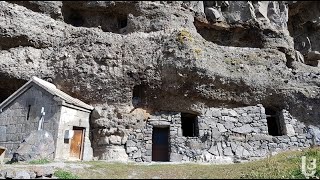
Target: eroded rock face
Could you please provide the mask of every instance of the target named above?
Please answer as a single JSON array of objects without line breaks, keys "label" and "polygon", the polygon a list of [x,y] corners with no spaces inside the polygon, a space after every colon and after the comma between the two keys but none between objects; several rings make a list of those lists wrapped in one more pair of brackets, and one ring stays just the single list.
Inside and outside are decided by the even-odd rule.
[{"label": "eroded rock face", "polygon": [[[318,52],[317,43],[316,13],[312,13],[318,6],[318,2],[238,1],[189,1],[178,2],[172,1],[131,1],[45,2],[9,2],[1,1],[0,6],[0,77],[22,83],[34,75],[53,83],[61,90],[96,107],[91,120],[91,136],[94,148],[99,150],[120,146],[124,147],[131,132],[144,127],[148,113],[161,110],[176,112],[185,112],[200,113],[203,108],[218,107],[240,107],[259,104],[280,109],[287,109],[296,119],[314,125],[319,119],[319,96],[320,73],[319,68],[309,63],[310,52]],[[0,97],[2,101],[19,87],[0,79],[0,91],[8,92]],[[138,92],[139,104],[132,103],[134,87],[141,84],[143,88]],[[233,125],[222,124],[227,130]],[[203,154],[208,160],[213,158]],[[239,131],[247,131],[246,127]],[[228,148],[225,153],[230,154]]]}]

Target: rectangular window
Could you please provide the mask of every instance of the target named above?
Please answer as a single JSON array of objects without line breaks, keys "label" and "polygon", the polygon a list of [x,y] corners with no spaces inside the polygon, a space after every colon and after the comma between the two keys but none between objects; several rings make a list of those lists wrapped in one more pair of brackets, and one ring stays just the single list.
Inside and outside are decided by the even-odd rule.
[{"label": "rectangular window", "polygon": [[28,121],[29,119],[31,107],[31,105],[28,105],[27,119]]},{"label": "rectangular window", "polygon": [[284,124],[284,120],[279,117],[279,113],[276,111],[269,108],[266,108],[265,111],[266,111],[267,123],[268,127],[268,131],[269,135],[276,136],[280,136],[285,135],[285,131],[283,130]]},{"label": "rectangular window", "polygon": [[181,114],[182,132],[183,136],[190,137],[198,137],[199,135],[198,122],[197,115],[186,113],[181,113]]}]

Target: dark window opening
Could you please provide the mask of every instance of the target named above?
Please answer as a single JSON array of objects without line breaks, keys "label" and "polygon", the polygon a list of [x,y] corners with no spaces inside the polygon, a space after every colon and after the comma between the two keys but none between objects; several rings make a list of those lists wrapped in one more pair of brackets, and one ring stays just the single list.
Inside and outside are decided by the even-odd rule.
[{"label": "dark window opening", "polygon": [[30,116],[31,105],[28,105],[27,119],[28,121]]},{"label": "dark window opening", "polygon": [[127,26],[127,18],[126,17],[124,18],[118,18],[118,28],[121,28],[119,29],[124,28]]},{"label": "dark window opening", "polygon": [[72,25],[76,27],[80,27],[84,25],[84,19],[80,12],[69,7],[63,6],[62,11],[62,13],[64,17],[64,21],[67,23]]},{"label": "dark window opening", "polygon": [[286,135],[285,134],[283,129],[284,123],[285,122],[282,122],[279,116],[279,113],[276,111],[272,109],[268,108],[265,109],[267,119],[268,131],[269,135],[276,136]]},{"label": "dark window opening", "polygon": [[183,136],[190,137],[198,137],[199,135],[198,122],[197,115],[186,113],[181,113],[181,114],[182,132]]},{"label": "dark window opening", "polygon": [[69,18],[70,24],[71,24],[76,27],[78,27],[83,26],[84,22],[84,21],[81,15],[77,13],[74,13],[70,15]]},{"label": "dark window opening", "polygon": [[134,106],[136,106],[141,105],[142,101],[145,96],[145,91],[144,93],[145,86],[141,84],[139,85],[134,86],[133,91],[132,102]]}]

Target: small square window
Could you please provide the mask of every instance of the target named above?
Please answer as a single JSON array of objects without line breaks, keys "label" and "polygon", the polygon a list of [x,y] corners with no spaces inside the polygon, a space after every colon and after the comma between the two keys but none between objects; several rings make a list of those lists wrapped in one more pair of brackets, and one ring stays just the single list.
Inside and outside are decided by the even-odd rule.
[{"label": "small square window", "polygon": [[182,131],[183,136],[190,137],[198,137],[199,135],[198,120],[197,115],[186,113],[181,113],[181,117]]}]

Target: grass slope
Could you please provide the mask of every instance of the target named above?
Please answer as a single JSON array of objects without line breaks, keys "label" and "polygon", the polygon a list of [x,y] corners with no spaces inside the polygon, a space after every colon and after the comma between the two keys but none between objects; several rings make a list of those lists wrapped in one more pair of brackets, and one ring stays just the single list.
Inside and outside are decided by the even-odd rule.
[{"label": "grass slope", "polygon": [[[273,178],[284,179],[305,178],[301,171],[301,156],[306,156],[308,160],[316,157],[316,162],[320,162],[320,148],[310,148],[300,151],[291,151],[280,153],[272,157],[251,162],[225,165],[214,165],[189,163],[181,164],[154,164],[148,165],[128,163],[129,164],[121,163],[113,163],[101,161],[80,162],[82,163],[91,165],[92,166],[80,171],[71,170],[72,172],[81,178],[92,178],[97,179],[101,178],[106,179],[133,179],[137,178],[142,179],[188,179],[192,178],[199,179],[212,179],[221,178],[236,179],[245,178],[254,179],[259,178],[266,179]],[[320,173],[320,163],[318,163],[316,175],[319,179]]]}]

